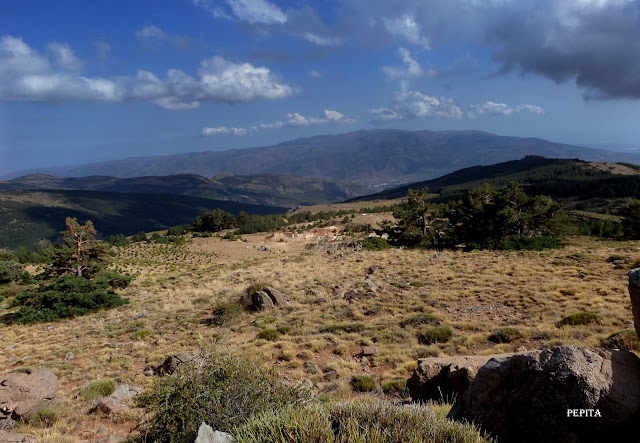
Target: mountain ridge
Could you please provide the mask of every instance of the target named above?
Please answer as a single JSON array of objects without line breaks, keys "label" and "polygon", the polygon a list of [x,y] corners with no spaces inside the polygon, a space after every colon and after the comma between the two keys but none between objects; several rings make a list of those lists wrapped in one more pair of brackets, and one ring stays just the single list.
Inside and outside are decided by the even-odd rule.
[{"label": "mountain ridge", "polygon": [[186,174],[193,174],[210,177],[223,173],[242,175],[277,174],[304,176],[347,181],[369,186],[394,185],[433,178],[470,166],[493,164],[522,158],[527,155],[537,155],[550,158],[578,158],[591,161],[623,161],[640,164],[640,154],[615,152],[553,142],[538,138],[502,136],[475,130],[453,131],[432,131],[428,130],[412,131],[392,129],[375,129],[354,131],[335,135],[320,135],[286,141],[272,146],[216,151],[206,151],[159,156],[135,157],[81,165],[40,168],[13,173],[5,176],[11,178],[28,173],[46,173],[61,176],[73,176],[104,175],[122,178]]}]

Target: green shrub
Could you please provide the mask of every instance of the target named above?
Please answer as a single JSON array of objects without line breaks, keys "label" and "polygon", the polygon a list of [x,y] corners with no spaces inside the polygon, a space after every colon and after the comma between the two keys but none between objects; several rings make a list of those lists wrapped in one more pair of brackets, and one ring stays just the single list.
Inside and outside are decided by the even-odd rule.
[{"label": "green shrub", "polygon": [[436,326],[428,329],[422,333],[417,335],[418,341],[422,344],[430,344],[447,342],[453,335],[453,331],[451,327],[447,326]]},{"label": "green shrub", "polygon": [[137,340],[142,340],[147,337],[151,335],[152,333],[150,330],[146,329],[140,329],[135,332],[131,335],[132,339]]},{"label": "green shrub", "polygon": [[60,416],[58,410],[50,407],[46,407],[39,410],[33,415],[29,419],[29,423],[36,426],[41,427],[50,427],[57,422]]},{"label": "green shrub", "polygon": [[114,380],[106,379],[96,380],[90,383],[78,392],[79,397],[85,400],[90,400],[99,397],[106,397],[112,394],[117,388],[117,384]]},{"label": "green shrub", "polygon": [[0,260],[0,284],[3,284],[20,280],[24,271],[24,266],[20,263],[15,262],[11,261],[6,261]]},{"label": "green shrub", "polygon": [[407,392],[407,379],[395,379],[384,382],[381,386],[382,390],[385,394],[398,394],[404,396]]},{"label": "green shrub", "polygon": [[88,280],[84,278],[68,275],[55,278],[40,285],[37,289],[23,292],[17,295],[13,304],[20,307],[17,313],[17,323],[25,323],[48,322],[64,318],[74,317],[102,309],[113,308],[128,303],[128,299],[121,297],[112,291],[114,287],[121,287],[130,281],[130,277],[115,278],[112,273],[94,280]]},{"label": "green shrub", "polygon": [[281,326],[275,329],[280,333],[283,334],[283,335],[288,333],[292,330],[292,326],[288,326],[284,325],[286,326]]},{"label": "green shrub", "polygon": [[364,375],[356,375],[352,376],[351,380],[351,384],[354,391],[359,392],[371,392],[377,390],[377,384],[375,380],[371,375],[366,374]]},{"label": "green shrub", "polygon": [[380,251],[392,248],[389,244],[386,239],[379,237],[368,237],[362,240],[362,249],[366,251]]},{"label": "green shrub", "polygon": [[267,329],[260,331],[256,336],[256,338],[261,339],[263,339],[269,341],[276,341],[282,334],[282,333],[275,329]]},{"label": "green shrub", "polygon": [[428,314],[417,314],[404,319],[400,322],[400,326],[404,328],[408,326],[412,326],[415,327],[421,325],[428,325],[439,326],[440,322],[436,315]]},{"label": "green shrub", "polygon": [[557,323],[558,328],[559,327],[567,325],[573,326],[582,325],[587,325],[592,323],[601,324],[601,319],[597,314],[588,312],[579,312],[577,313],[571,314],[565,317]]},{"label": "green shrub", "polygon": [[144,406],[149,414],[147,419],[139,426],[140,434],[137,441],[150,442],[172,442],[195,437],[201,423],[205,422],[214,429],[226,432],[233,432],[234,427],[242,425],[251,415],[267,411],[275,411],[286,406],[308,401],[311,397],[311,391],[304,385],[293,386],[285,383],[276,377],[274,370],[265,369],[253,361],[241,358],[212,347],[198,350],[196,361],[180,365],[175,373],[158,379],[152,389],[138,396],[138,405]]},{"label": "green shrub", "polygon": [[267,410],[251,417],[243,424],[236,427],[234,435],[239,443],[353,443],[453,442],[470,443],[489,442],[475,426],[452,421],[438,415],[431,409],[422,405],[400,405],[387,401],[355,402],[332,404],[316,404],[288,407],[273,411]]},{"label": "green shrub", "polygon": [[495,343],[510,343],[523,337],[523,335],[518,329],[510,327],[502,327],[493,332],[488,338],[488,341]]},{"label": "green shrub", "polygon": [[354,333],[363,331],[365,327],[363,323],[348,323],[344,324],[329,324],[325,325],[320,328],[320,332],[326,332],[335,333],[339,332]]},{"label": "green shrub", "polygon": [[219,303],[213,307],[212,312],[212,317],[210,323],[214,325],[219,326],[223,325],[238,318],[243,312],[243,308],[240,304],[231,302]]}]

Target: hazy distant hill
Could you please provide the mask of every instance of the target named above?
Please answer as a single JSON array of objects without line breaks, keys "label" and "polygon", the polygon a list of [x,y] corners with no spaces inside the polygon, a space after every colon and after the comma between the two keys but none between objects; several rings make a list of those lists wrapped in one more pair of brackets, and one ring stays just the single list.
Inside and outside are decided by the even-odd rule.
[{"label": "hazy distant hill", "polygon": [[358,131],[337,135],[329,135],[298,139],[267,147],[203,152],[150,157],[139,157],[84,165],[46,168],[15,173],[11,177],[40,172],[59,176],[76,177],[95,175],[123,177],[155,176],[181,174],[194,174],[210,177],[223,173],[247,175],[266,174],[281,174],[336,179],[368,185],[397,184],[437,177],[459,169],[475,165],[487,165],[521,158],[527,155],[537,155],[552,158],[578,158],[591,161],[623,161],[640,164],[640,154],[606,151],[557,143],[535,138],[506,137],[479,131],[411,131],[379,129]]},{"label": "hazy distant hill", "polygon": [[431,193],[440,194],[440,199],[460,198],[469,190],[486,183],[499,187],[506,185],[511,181],[519,181],[528,193],[548,195],[558,199],[584,202],[590,200],[589,207],[595,207],[602,203],[593,200],[629,198],[640,198],[640,166],[609,163],[591,163],[573,159],[550,159],[537,156],[528,156],[520,160],[505,162],[488,166],[477,166],[463,169],[432,180],[412,183],[366,196],[358,197],[351,200],[358,201],[401,198],[407,194],[408,189],[420,189],[428,186]]},{"label": "hazy distant hill", "polygon": [[193,222],[194,218],[208,210],[219,208],[235,214],[242,211],[252,214],[283,213],[287,208],[262,206],[176,195],[111,193],[87,191],[11,191],[0,193],[0,248],[12,248],[23,246],[31,248],[45,245],[60,238],[59,232],[65,228],[64,221],[67,216],[77,217],[80,222],[91,220],[102,237],[120,233],[130,235],[142,230],[147,232]]},{"label": "hazy distant hill", "polygon": [[19,190],[82,190],[110,192],[165,194],[178,194],[205,198],[271,206],[292,207],[300,205],[320,204],[342,201],[365,193],[365,188],[359,185],[324,179],[269,174],[252,176],[220,175],[213,178],[208,178],[192,174],[122,178],[106,176],[60,177],[42,174],[34,174],[5,181],[0,181],[0,191]]}]

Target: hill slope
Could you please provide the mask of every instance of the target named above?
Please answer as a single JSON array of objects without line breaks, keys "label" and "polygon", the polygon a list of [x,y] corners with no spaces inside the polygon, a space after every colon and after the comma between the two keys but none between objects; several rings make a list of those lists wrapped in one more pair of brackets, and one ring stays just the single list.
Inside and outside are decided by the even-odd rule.
[{"label": "hill slope", "polygon": [[252,214],[283,213],[287,208],[254,205],[184,196],[172,195],[111,193],[87,191],[41,191],[33,192],[11,191],[0,193],[0,248],[12,248],[23,246],[31,248],[46,245],[60,238],[59,232],[64,229],[64,221],[67,216],[77,217],[80,222],[92,220],[99,234],[103,237],[120,233],[130,235],[142,230],[149,232],[191,222],[204,211],[219,208],[235,214],[242,210]]},{"label": "hill slope", "polygon": [[460,198],[469,190],[486,183],[499,187],[506,185],[511,181],[519,181],[528,193],[549,195],[554,198],[566,200],[573,199],[584,201],[596,199],[619,198],[640,198],[640,166],[604,163],[590,163],[575,159],[551,159],[535,156],[528,156],[520,160],[506,162],[488,166],[476,166],[459,170],[436,179],[412,183],[370,195],[356,198],[349,201],[362,201],[382,199],[395,199],[405,196],[408,190],[429,187],[430,192],[440,194],[440,199]]},{"label": "hill slope", "polygon": [[[534,155],[557,158],[577,158],[593,161],[625,161],[640,164],[640,155],[607,151],[569,145],[533,138],[506,137],[479,131],[437,131],[363,130],[344,134],[319,136],[292,140],[275,146],[221,151],[213,151],[150,157],[141,157],[75,166],[45,168],[29,171],[64,176],[104,175],[118,177],[130,177],[181,174],[195,174],[210,177],[223,173],[250,175],[270,173],[336,179],[368,185],[397,184],[437,177],[468,166],[492,164]],[[26,175],[24,171],[10,176]]]},{"label": "hill slope", "polygon": [[34,174],[0,182],[0,191],[21,190],[80,190],[110,192],[163,194],[174,194],[270,206],[293,207],[300,205],[320,204],[341,201],[364,193],[364,188],[358,185],[323,179],[269,174],[252,176],[237,176],[229,174],[208,178],[192,174],[122,178],[107,176],[68,177],[65,178],[42,174]]}]

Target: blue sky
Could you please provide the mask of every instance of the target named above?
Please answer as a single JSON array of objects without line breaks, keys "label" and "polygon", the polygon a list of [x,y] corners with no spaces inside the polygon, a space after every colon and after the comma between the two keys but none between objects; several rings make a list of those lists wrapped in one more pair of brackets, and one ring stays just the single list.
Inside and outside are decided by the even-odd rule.
[{"label": "blue sky", "polygon": [[505,135],[531,136],[580,145],[610,143],[640,147],[640,0],[354,0],[282,1],[278,0],[52,1],[0,0],[0,173],[24,168],[81,163],[125,157],[264,146],[299,137],[375,128],[424,129],[479,129]]}]

